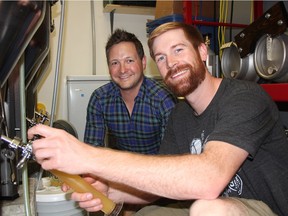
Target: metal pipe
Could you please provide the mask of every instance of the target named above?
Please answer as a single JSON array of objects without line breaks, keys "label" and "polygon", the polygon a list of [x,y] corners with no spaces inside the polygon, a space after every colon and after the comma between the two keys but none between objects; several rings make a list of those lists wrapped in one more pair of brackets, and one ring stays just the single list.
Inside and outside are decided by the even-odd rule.
[{"label": "metal pipe", "polygon": [[258,19],[263,13],[263,0],[258,0],[253,2],[254,10],[254,20]]},{"label": "metal pipe", "polygon": [[[23,142],[27,143],[27,137],[26,118],[26,107],[25,88],[25,71],[24,54],[23,54],[20,60],[21,65],[20,68],[20,74],[19,78],[20,86],[20,109],[21,113],[20,117],[21,121],[21,135]],[[25,163],[22,170],[22,182],[24,198],[24,205],[25,211],[27,216],[31,215],[30,201],[29,192],[29,188],[28,173],[27,164]]]},{"label": "metal pipe", "polygon": [[[56,66],[55,73],[54,88],[53,93],[52,104],[50,120],[50,126],[52,127],[53,125],[55,112],[57,99],[58,93],[58,86],[59,72],[60,62],[62,47],[63,26],[64,25],[65,3],[65,2],[66,1],[62,0],[60,2],[62,6],[61,11],[60,23],[58,40],[58,44],[56,60]],[[44,170],[41,168],[39,173],[38,178],[36,189],[37,190],[40,184]]]},{"label": "metal pipe", "polygon": [[190,1],[183,1],[184,19],[185,23],[190,24],[192,24],[192,18],[191,20],[192,14],[192,2]]},{"label": "metal pipe", "polygon": [[90,1],[91,5],[91,19],[92,35],[92,75],[96,75],[96,42],[95,25],[95,15],[94,4],[94,0],[92,0]]},{"label": "metal pipe", "polygon": [[59,72],[60,62],[62,47],[61,48],[62,44],[63,28],[64,20],[65,6],[65,2],[66,1],[62,0],[60,2],[62,6],[61,13],[60,21],[60,25],[59,30],[60,28],[59,35],[58,44],[56,61],[55,78],[54,82],[54,86],[52,102],[51,115],[50,120],[50,124],[51,128],[53,126],[54,118],[56,107],[57,98],[58,94],[58,88]]},{"label": "metal pipe", "polygon": [[228,23],[218,22],[203,21],[199,20],[192,20],[192,24],[200,25],[211,26],[225,26],[239,28],[245,28],[249,25],[243,24]]},{"label": "metal pipe", "polygon": [[202,25],[209,26],[224,26],[240,28],[245,28],[249,25],[241,24],[230,23],[216,22],[205,21],[197,20],[192,20],[192,10],[193,10],[192,6],[192,2],[190,1],[183,1],[184,15],[184,17],[185,23],[190,24]]}]

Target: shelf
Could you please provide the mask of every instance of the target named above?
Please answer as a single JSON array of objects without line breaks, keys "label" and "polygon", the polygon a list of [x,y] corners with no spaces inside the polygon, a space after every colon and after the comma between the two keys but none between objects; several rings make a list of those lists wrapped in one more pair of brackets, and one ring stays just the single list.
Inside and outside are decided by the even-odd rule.
[{"label": "shelf", "polygon": [[123,14],[127,14],[144,15],[155,15],[155,7],[137,6],[120,5],[112,4],[106,4],[104,8],[103,7],[103,12],[105,12],[110,13],[114,11],[114,13]]}]

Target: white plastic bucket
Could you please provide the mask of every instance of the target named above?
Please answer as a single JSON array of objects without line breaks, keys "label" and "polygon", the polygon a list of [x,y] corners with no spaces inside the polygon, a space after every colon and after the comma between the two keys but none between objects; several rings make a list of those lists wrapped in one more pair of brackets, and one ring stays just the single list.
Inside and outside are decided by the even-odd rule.
[{"label": "white plastic bucket", "polygon": [[71,192],[66,192],[68,193],[63,192],[60,187],[48,186],[41,190],[37,190],[36,193],[36,201],[37,215],[40,216],[82,216],[87,215],[85,210],[80,208],[75,201],[71,200],[70,199]]}]

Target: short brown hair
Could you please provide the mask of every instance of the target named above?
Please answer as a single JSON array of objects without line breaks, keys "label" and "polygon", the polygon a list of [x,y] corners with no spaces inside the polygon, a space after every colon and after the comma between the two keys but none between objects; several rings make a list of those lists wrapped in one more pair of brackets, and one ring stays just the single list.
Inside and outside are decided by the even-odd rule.
[{"label": "short brown hair", "polygon": [[113,45],[118,44],[122,42],[130,42],[134,44],[136,49],[137,53],[141,60],[144,58],[144,50],[142,44],[135,34],[128,32],[122,29],[116,29],[113,33],[108,39],[105,49],[106,51],[106,55],[107,63],[109,63],[109,54],[110,50]]},{"label": "short brown hair", "polygon": [[170,30],[178,29],[182,29],[186,37],[191,43],[196,50],[200,44],[205,42],[202,35],[196,27],[184,23],[178,22],[169,22],[161,25],[154,29],[151,33],[148,40],[148,46],[150,51],[150,55],[155,61],[155,58],[154,53],[152,48],[155,38],[156,38],[162,34]]}]

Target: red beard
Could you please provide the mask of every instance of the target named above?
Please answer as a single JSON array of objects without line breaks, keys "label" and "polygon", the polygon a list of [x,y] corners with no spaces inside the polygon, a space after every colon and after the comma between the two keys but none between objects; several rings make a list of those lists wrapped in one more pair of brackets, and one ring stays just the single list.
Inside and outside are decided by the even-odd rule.
[{"label": "red beard", "polygon": [[[205,75],[206,71],[203,62],[199,61],[198,60],[198,64],[194,69],[191,64],[180,65],[179,67],[171,69],[168,71],[164,79],[165,84],[169,87],[174,94],[179,97],[184,97],[189,94],[193,92],[202,82],[205,78]],[[188,72],[179,79],[175,80],[172,78],[173,74],[177,74],[179,71],[183,71],[184,70],[188,70]]]}]

